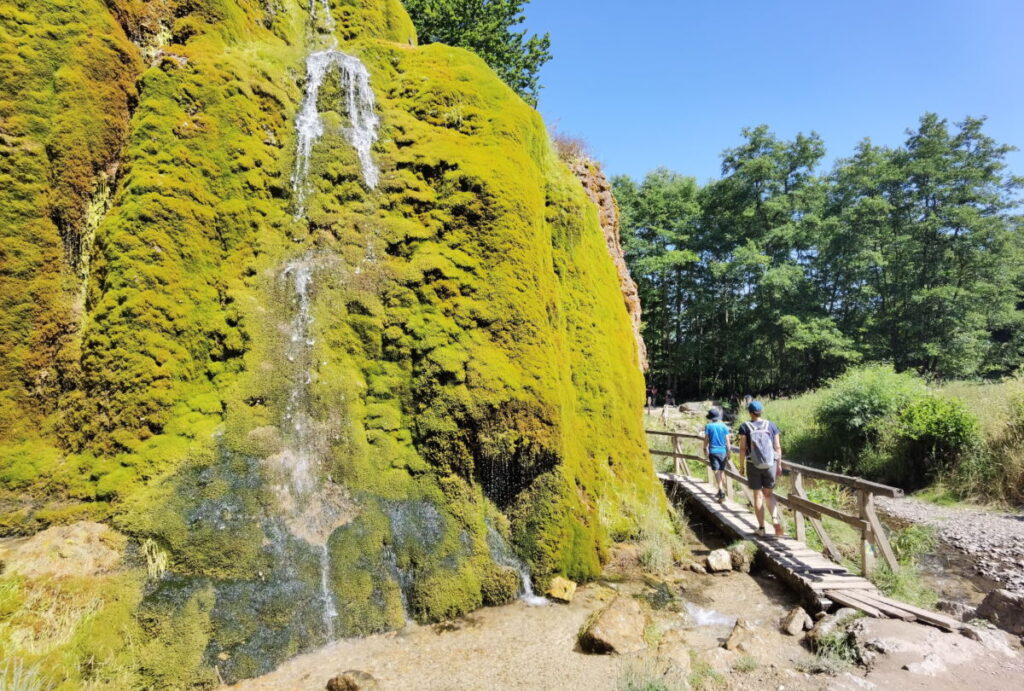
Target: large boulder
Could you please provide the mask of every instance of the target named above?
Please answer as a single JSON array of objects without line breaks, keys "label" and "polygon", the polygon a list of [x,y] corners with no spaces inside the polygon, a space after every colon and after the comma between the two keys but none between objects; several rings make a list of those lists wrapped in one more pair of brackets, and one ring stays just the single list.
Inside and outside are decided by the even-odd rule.
[{"label": "large boulder", "polygon": [[999,589],[989,593],[978,608],[977,616],[987,619],[1000,628],[1016,635],[1024,634],[1024,594],[1011,592],[1003,589]]},{"label": "large boulder", "polygon": [[707,558],[707,567],[710,572],[724,572],[732,570],[732,559],[730,553],[724,549],[718,549],[712,551]]},{"label": "large boulder", "polygon": [[585,652],[602,654],[613,653],[626,654],[642,651],[647,647],[643,637],[646,620],[639,603],[632,598],[619,596],[592,617],[584,627],[579,636],[580,645]]}]

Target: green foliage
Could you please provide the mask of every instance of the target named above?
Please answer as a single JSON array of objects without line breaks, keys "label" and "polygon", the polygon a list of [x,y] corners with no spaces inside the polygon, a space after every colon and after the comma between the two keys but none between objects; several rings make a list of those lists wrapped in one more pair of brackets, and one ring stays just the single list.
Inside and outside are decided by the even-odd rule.
[{"label": "green foliage", "polygon": [[652,171],[641,184],[623,176],[613,182],[623,213],[623,246],[645,308],[645,332],[651,360],[651,379],[659,388],[692,397],[739,397],[748,393],[793,394],[812,388],[860,362],[891,362],[898,372],[909,370],[940,378],[1005,376],[1021,365],[1022,314],[1018,299],[1022,278],[1019,194],[1023,180],[1006,172],[1005,157],[1013,148],[996,142],[983,132],[983,119],[968,118],[953,125],[933,114],[925,114],[901,147],[887,148],[863,142],[852,157],[838,161],[830,173],[817,172],[826,149],[817,134],[781,141],[765,126],[743,130],[744,142],[723,154],[723,177],[699,189],[694,180],[663,170]]},{"label": "green foliage", "polygon": [[906,408],[926,396],[926,387],[920,379],[909,373],[897,373],[889,366],[880,365],[851,370],[831,383],[818,402],[814,418],[820,428],[827,432],[839,455],[838,459],[854,466],[867,445],[878,441],[883,434],[888,433]]},{"label": "green foliage", "polygon": [[513,29],[524,21],[523,8],[530,0],[405,0],[405,5],[417,29],[421,43],[442,43],[453,46],[468,48],[484,59],[504,81],[530,104],[536,106],[540,89],[539,70],[551,58],[549,34],[527,36],[527,32]]},{"label": "green foliage", "polygon": [[675,691],[686,687],[686,680],[675,666],[668,660],[652,655],[642,655],[630,659],[624,666],[615,685],[616,691]]}]

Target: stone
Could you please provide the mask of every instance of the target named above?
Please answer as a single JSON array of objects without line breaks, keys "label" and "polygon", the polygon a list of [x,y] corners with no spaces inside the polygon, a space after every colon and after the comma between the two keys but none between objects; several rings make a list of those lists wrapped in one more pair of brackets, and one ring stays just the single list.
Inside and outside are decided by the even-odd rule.
[{"label": "stone", "polygon": [[833,614],[825,616],[817,621],[807,634],[807,639],[812,649],[816,649],[819,642],[831,634],[841,625],[860,615],[859,611],[853,608],[843,607]]},{"label": "stone", "polygon": [[707,574],[707,569],[705,565],[695,562],[690,565],[690,570],[696,573]]},{"label": "stone", "polygon": [[32,579],[47,576],[93,576],[112,571],[120,562],[126,538],[103,524],[88,522],[80,522],[71,525],[50,527],[36,534],[8,551],[4,555],[5,570],[19,573]]},{"label": "stone", "polygon": [[808,630],[813,627],[813,621],[804,609],[798,606],[789,611],[782,619],[781,626],[782,631],[791,636],[795,636],[800,635],[803,631]]},{"label": "stone", "polygon": [[697,402],[685,402],[679,407],[681,412],[692,415],[706,415],[709,410],[713,407],[714,403],[711,401],[701,401]]},{"label": "stone", "polygon": [[1001,653],[1007,657],[1016,657],[1016,654],[1010,645],[1004,632],[997,629],[982,628],[974,626],[966,626],[961,629],[961,633],[966,637],[979,643],[988,650]]},{"label": "stone", "polygon": [[742,619],[738,619],[729,636],[723,645],[727,650],[732,651],[749,652],[749,645],[754,635],[754,628],[752,624],[746,620]]},{"label": "stone", "polygon": [[646,346],[641,332],[642,326],[642,309],[637,286],[629,271],[621,243],[619,211],[611,185],[598,164],[581,155],[570,163],[569,167],[582,184],[587,194],[597,207],[600,225],[604,233],[607,246],[618,276],[624,304],[631,321],[634,338],[637,344],[638,365],[645,373],[649,368]]},{"label": "stone", "polygon": [[639,603],[634,598],[619,596],[596,614],[585,625],[579,636],[580,645],[585,652],[603,654],[611,653],[626,654],[642,651],[647,647],[643,637],[646,620]]},{"label": "stone", "polygon": [[732,568],[745,574],[749,574],[753,563],[753,549],[747,542],[741,542],[729,548],[728,552],[731,560]]},{"label": "stone", "polygon": [[575,582],[560,576],[556,576],[552,579],[547,591],[547,596],[554,600],[565,603],[571,603],[577,588],[577,584]]},{"label": "stone", "polygon": [[326,687],[328,691],[362,691],[378,689],[379,685],[376,679],[371,675],[365,672],[357,670],[349,670],[329,680]]},{"label": "stone", "polygon": [[715,671],[720,674],[728,674],[731,670],[732,665],[736,663],[741,656],[740,653],[719,647],[705,651],[700,654],[700,659]]},{"label": "stone", "polygon": [[1024,633],[1024,593],[1015,593],[1001,589],[990,592],[977,609],[977,616],[987,619],[1000,628],[1012,634],[1019,635]]},{"label": "stone", "polygon": [[691,648],[683,632],[677,629],[669,629],[661,638],[658,648],[658,656],[668,660],[678,669],[683,677],[689,676],[692,667]]},{"label": "stone", "polygon": [[972,607],[966,603],[948,600],[939,600],[936,605],[937,610],[950,615],[961,622],[967,622],[976,617],[976,608]]},{"label": "stone", "polygon": [[718,549],[711,552],[707,557],[707,567],[710,572],[724,572],[732,570],[732,562],[731,557],[728,551],[724,549]]}]

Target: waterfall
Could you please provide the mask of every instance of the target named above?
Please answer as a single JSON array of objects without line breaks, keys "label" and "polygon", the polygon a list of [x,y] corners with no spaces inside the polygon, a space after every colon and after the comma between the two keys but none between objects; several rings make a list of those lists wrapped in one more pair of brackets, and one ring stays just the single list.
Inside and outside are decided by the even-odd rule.
[{"label": "waterfall", "polygon": [[308,254],[285,266],[280,274],[281,292],[291,296],[292,317],[283,327],[285,340],[283,368],[288,384],[281,427],[283,450],[267,461],[276,479],[273,489],[289,533],[309,544],[318,554],[324,630],[329,640],[334,636],[334,622],[338,614],[329,583],[330,556],[327,542],[335,528],[347,522],[353,511],[342,487],[326,479],[325,466],[331,442],[330,424],[318,421],[314,416],[311,389],[315,364],[312,311],[316,261],[314,255]]},{"label": "waterfall", "polygon": [[488,522],[487,529],[487,541],[493,561],[501,565],[516,570],[520,576],[520,599],[528,605],[533,606],[544,606],[549,604],[549,600],[542,596],[536,595],[533,589],[532,579],[529,571],[525,564],[517,558],[502,535]]},{"label": "waterfall", "polygon": [[304,98],[296,121],[297,137],[296,162],[292,177],[293,194],[296,201],[295,215],[297,219],[305,214],[306,187],[313,145],[324,135],[324,124],[318,106],[320,90],[329,71],[333,68],[338,68],[344,92],[344,104],[350,125],[344,131],[346,138],[355,150],[359,159],[365,184],[371,189],[375,189],[379,181],[379,171],[373,160],[371,150],[378,137],[379,121],[375,108],[375,98],[369,82],[369,72],[359,59],[332,48],[312,53],[306,58],[307,75]]}]

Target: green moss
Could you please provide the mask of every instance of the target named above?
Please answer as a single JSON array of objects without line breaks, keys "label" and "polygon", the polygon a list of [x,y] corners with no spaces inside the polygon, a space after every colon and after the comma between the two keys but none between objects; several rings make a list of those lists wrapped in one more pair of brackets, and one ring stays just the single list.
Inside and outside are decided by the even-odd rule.
[{"label": "green moss", "polygon": [[[488,545],[488,523],[500,525],[542,586],[556,572],[581,581],[599,574],[611,536],[641,531],[639,508],[656,496],[653,516],[667,515],[649,464],[641,425],[642,385],[632,332],[593,204],[553,152],[543,122],[478,57],[436,44],[416,49],[412,26],[397,0],[332,0],[343,50],[361,56],[371,73],[383,129],[373,153],[383,175],[376,192],[364,188],[358,160],[339,131],[340,113],[325,113],[328,130],[312,152],[307,220],[294,220],[289,198],[295,119],[309,34],[306,2],[75,0],[64,11],[48,0],[49,35],[28,9],[2,10],[4,53],[46,54],[48,63],[16,66],[2,80],[33,96],[0,104],[21,128],[4,145],[24,172],[0,200],[2,249],[20,268],[0,278],[0,367],[0,446],[13,452],[0,462],[4,532],[26,532],[84,515],[106,517],[139,541],[150,540],[169,555],[168,570],[133,607],[140,634],[131,667],[147,684],[164,687],[210,684],[218,671],[228,680],[253,675],[326,639],[319,549],[291,534],[270,474],[289,443],[286,421],[294,378],[284,333],[295,308],[283,268],[301,257],[313,266],[308,392],[302,397],[316,431],[316,480],[340,496],[345,509],[328,541],[328,590],[339,611],[334,635],[355,635],[402,626],[405,616],[431,622],[511,599],[519,588],[515,572],[497,565]],[[89,236],[87,263],[66,263],[60,230],[40,209],[58,187],[67,190],[69,224]],[[104,87],[76,106],[81,83],[58,98],[44,74],[86,71]],[[67,142],[66,181],[40,152],[51,142]],[[321,106],[330,109],[340,85],[327,81]],[[86,61],[76,51],[93,49],[83,36],[107,46]],[[102,163],[119,163],[117,175],[106,179]],[[79,19],[64,26],[61,11]]]}]

